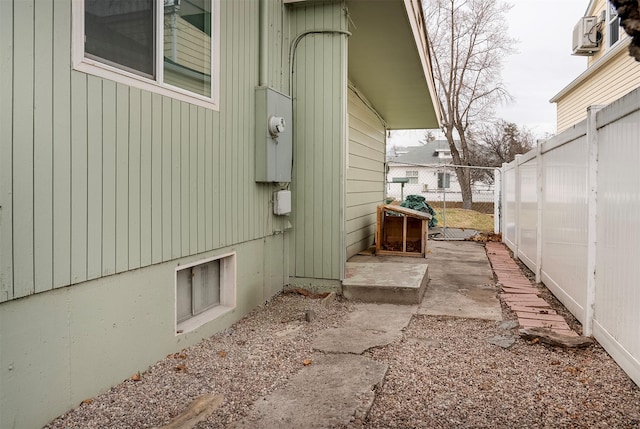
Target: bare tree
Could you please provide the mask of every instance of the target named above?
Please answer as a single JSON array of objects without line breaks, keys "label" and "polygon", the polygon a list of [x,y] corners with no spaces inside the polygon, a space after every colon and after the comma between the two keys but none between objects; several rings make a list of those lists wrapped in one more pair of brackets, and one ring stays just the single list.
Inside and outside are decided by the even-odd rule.
[{"label": "bare tree", "polygon": [[[506,34],[506,13],[511,6],[496,0],[423,0],[425,16],[429,37],[434,76],[441,105],[443,131],[450,147],[454,165],[471,165],[472,157],[470,135],[474,128],[493,117],[495,107],[510,97],[500,81],[500,74],[503,58],[512,52],[515,41]],[[456,168],[456,174],[462,190],[463,207],[468,209],[472,208],[471,176],[468,168]],[[456,147],[455,140],[457,134],[460,144]]]},{"label": "bare tree", "polygon": [[[514,160],[516,155],[525,153],[533,149],[535,142],[535,138],[532,132],[526,127],[520,127],[516,124],[500,119],[493,123],[489,123],[482,126],[480,130],[473,135],[474,144],[471,151],[473,164],[486,167],[499,167],[504,163],[510,162]],[[489,170],[475,170],[476,175],[472,174],[472,181],[480,180],[486,183],[493,183],[493,172]]]}]

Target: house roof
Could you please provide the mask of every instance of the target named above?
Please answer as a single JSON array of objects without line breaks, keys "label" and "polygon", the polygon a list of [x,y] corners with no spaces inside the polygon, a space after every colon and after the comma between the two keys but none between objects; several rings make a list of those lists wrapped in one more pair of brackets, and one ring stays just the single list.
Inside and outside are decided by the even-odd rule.
[{"label": "house roof", "polygon": [[364,94],[371,104],[384,119],[389,129],[414,129],[439,128],[440,118],[440,109],[434,82],[420,0],[347,0],[351,34],[349,38],[348,61],[348,76],[351,83]]},{"label": "house roof", "polygon": [[450,150],[448,142],[445,140],[435,140],[419,146],[408,148],[406,152],[394,157],[389,158],[389,163],[398,164],[423,165],[448,164],[453,161],[450,159],[444,160],[438,157],[438,151],[446,151]]}]

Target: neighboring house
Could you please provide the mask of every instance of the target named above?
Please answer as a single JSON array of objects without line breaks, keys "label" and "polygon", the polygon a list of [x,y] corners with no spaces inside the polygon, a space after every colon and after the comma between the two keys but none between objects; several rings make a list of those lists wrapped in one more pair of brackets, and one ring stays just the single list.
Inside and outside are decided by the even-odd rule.
[{"label": "neighboring house", "polygon": [[439,127],[439,117],[419,0],[337,1],[228,0],[138,1],[65,0],[53,2],[0,0],[0,385],[0,427],[37,427],[167,355],[226,328],[291,283],[338,289],[347,257],[374,242],[376,207],[384,199],[386,131],[391,129]]},{"label": "neighboring house", "polygon": [[587,55],[587,69],[549,101],[557,104],[557,132],[559,133],[586,118],[587,107],[594,105],[607,105],[640,86],[640,67],[633,57],[629,56],[628,49],[631,39],[620,26],[616,11],[607,0],[591,0],[583,17],[577,23],[573,33],[575,55]]},{"label": "neighboring house", "polygon": [[[417,147],[398,148],[388,159],[387,188],[387,196],[397,199],[411,194],[424,196],[428,202],[441,202],[445,201],[462,202],[462,194],[455,170],[450,166],[453,162],[448,142],[444,140],[434,140]],[[494,202],[493,186],[478,181],[472,184],[473,202]],[[394,178],[408,178],[403,190],[400,183],[394,183]]]}]

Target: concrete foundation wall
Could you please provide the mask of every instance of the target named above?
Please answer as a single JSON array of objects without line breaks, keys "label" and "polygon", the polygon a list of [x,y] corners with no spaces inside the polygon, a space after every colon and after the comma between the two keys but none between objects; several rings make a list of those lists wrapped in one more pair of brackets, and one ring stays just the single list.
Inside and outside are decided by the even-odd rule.
[{"label": "concrete foundation wall", "polygon": [[[287,252],[284,233],[222,249],[86,282],[82,285],[63,288],[0,304],[0,428],[38,428],[51,419],[139,371],[143,371],[167,354],[185,348],[229,326],[279,291],[285,282],[286,272],[283,255]],[[230,252],[236,252],[237,277],[235,309],[193,331],[179,335],[175,333],[175,300],[174,271],[177,266]]]}]

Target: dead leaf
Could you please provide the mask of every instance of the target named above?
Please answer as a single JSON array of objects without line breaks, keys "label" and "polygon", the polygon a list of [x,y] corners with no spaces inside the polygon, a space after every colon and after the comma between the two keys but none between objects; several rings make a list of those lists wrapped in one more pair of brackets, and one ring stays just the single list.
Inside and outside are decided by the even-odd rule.
[{"label": "dead leaf", "polygon": [[182,364],[178,364],[174,369],[177,372],[186,372],[186,365]]},{"label": "dead leaf", "polygon": [[93,398],[89,398],[84,400],[81,402],[81,406],[82,404],[87,405],[91,404],[94,400]]},{"label": "dead leaf", "polygon": [[303,361],[303,365],[306,366],[308,366],[312,364],[312,360],[311,359],[307,359]]},{"label": "dead leaf", "polygon": [[581,371],[580,369],[572,366],[569,366],[564,369],[564,372],[568,372],[572,374],[572,375],[576,375],[577,373]]},{"label": "dead leaf", "polygon": [[552,361],[551,360],[550,365],[560,365],[560,361],[556,360]]},{"label": "dead leaf", "polygon": [[540,342],[540,339],[538,338],[533,338],[529,343],[533,345],[534,344],[536,344]]},{"label": "dead leaf", "polygon": [[130,379],[133,381],[139,381],[141,380],[141,376],[140,372],[137,372],[137,373],[131,376]]},{"label": "dead leaf", "polygon": [[305,289],[301,288],[295,288],[290,290],[289,289],[288,293],[298,294],[311,299],[318,299],[325,298],[330,294],[329,292],[319,293],[315,293]]},{"label": "dead leaf", "polygon": [[187,355],[185,354],[179,354],[178,357],[180,359],[186,359],[187,357]]},{"label": "dead leaf", "polygon": [[221,358],[225,358],[227,356],[227,352],[225,351],[221,351],[220,350],[219,355]]}]

